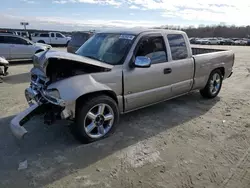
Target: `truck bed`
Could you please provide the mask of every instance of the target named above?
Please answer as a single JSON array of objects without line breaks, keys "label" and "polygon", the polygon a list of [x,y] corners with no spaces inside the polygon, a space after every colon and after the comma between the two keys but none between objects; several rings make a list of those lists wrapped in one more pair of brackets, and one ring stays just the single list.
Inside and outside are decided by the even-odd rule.
[{"label": "truck bed", "polygon": [[195,55],[203,54],[208,53],[216,52],[227,51],[222,49],[217,49],[203,48],[194,47],[190,48],[192,49],[192,54]]},{"label": "truck bed", "polygon": [[196,48],[192,48],[194,63],[195,63],[194,80],[194,84],[193,89],[199,89],[204,88],[207,82],[209,76],[212,70],[214,70],[218,67],[220,69],[224,77],[226,78],[231,74],[233,65],[234,63],[234,53],[230,50],[214,49]]}]

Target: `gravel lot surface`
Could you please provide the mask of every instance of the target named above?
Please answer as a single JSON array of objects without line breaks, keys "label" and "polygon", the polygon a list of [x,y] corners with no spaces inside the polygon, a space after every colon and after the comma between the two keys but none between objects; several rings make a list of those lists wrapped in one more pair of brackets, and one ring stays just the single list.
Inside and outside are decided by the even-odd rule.
[{"label": "gravel lot surface", "polygon": [[[9,70],[10,75],[4,78],[4,83],[0,84],[0,187],[58,187],[76,188],[81,187],[111,188],[126,187],[131,188],[135,187],[170,188],[215,188],[219,187],[250,188],[250,82],[250,47],[224,47],[217,47],[231,49],[236,53],[236,59],[233,77],[224,81],[222,91],[217,98],[212,100],[203,100],[197,92],[163,103],[130,113],[121,117],[120,125],[115,134],[107,139],[87,145],[80,145],[70,133],[68,123],[62,121],[50,126],[45,126],[41,117],[35,117],[25,126],[30,133],[24,141],[17,141],[12,135],[9,128],[9,123],[12,118],[27,107],[24,95],[24,90],[29,84],[29,71],[32,66],[31,64],[20,64],[11,66]],[[19,163],[27,160],[27,168],[23,170],[18,170]]]}]

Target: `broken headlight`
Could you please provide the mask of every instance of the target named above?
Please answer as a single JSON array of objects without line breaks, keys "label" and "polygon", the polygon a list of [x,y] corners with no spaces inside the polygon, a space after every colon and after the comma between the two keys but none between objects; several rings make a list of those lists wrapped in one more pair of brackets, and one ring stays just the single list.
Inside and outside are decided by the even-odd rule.
[{"label": "broken headlight", "polygon": [[65,106],[65,101],[62,99],[61,99],[59,91],[56,89],[47,89],[49,90],[44,90],[43,93],[43,97],[49,101],[50,103],[61,106]]},{"label": "broken headlight", "polygon": [[58,90],[56,89],[49,89],[44,91],[45,96],[51,97],[56,99],[60,99],[60,94]]}]

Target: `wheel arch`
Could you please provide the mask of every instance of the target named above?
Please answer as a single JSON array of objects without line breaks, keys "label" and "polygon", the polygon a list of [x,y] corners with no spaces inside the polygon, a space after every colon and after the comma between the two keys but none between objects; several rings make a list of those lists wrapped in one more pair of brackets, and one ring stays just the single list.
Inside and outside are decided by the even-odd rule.
[{"label": "wheel arch", "polygon": [[83,101],[84,101],[92,97],[103,95],[106,95],[113,99],[118,105],[118,100],[116,95],[114,91],[110,90],[99,90],[101,91],[96,91],[84,94],[78,97],[76,101],[76,106]]},{"label": "wheel arch", "polygon": [[114,100],[118,106],[119,109],[119,104],[118,99],[114,91],[110,90],[99,90],[101,91],[96,91],[84,94],[78,97],[75,103],[75,118],[77,115],[78,110],[77,109],[81,106],[83,102],[90,99],[91,98],[106,95],[104,96],[108,96]]},{"label": "wheel arch", "polygon": [[216,70],[220,70],[221,73],[223,78],[224,78],[225,72],[225,68],[223,67],[220,67],[213,69],[210,74],[214,71]]}]

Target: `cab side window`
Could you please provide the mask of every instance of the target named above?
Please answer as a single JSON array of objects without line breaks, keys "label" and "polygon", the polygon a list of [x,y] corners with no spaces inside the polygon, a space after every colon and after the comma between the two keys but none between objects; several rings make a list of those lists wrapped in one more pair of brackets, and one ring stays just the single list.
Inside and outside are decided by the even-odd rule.
[{"label": "cab side window", "polygon": [[182,36],[184,35],[178,34],[168,34],[167,36],[171,51],[172,57],[173,60],[177,60],[186,59],[188,57],[188,53],[187,48],[184,37]]},{"label": "cab side window", "polygon": [[63,38],[63,37],[60,33],[56,33],[56,37],[59,38]]},{"label": "cab side window", "polygon": [[55,37],[55,34],[53,33],[51,33],[51,37]]},{"label": "cab side window", "polygon": [[136,50],[135,57],[140,56],[145,56],[151,59],[151,63],[154,64],[160,63],[167,62],[167,54],[164,40],[162,36],[149,36],[147,37],[143,37],[139,42]]},{"label": "cab side window", "polygon": [[39,37],[49,37],[49,34],[43,33],[39,35],[41,36]]}]

